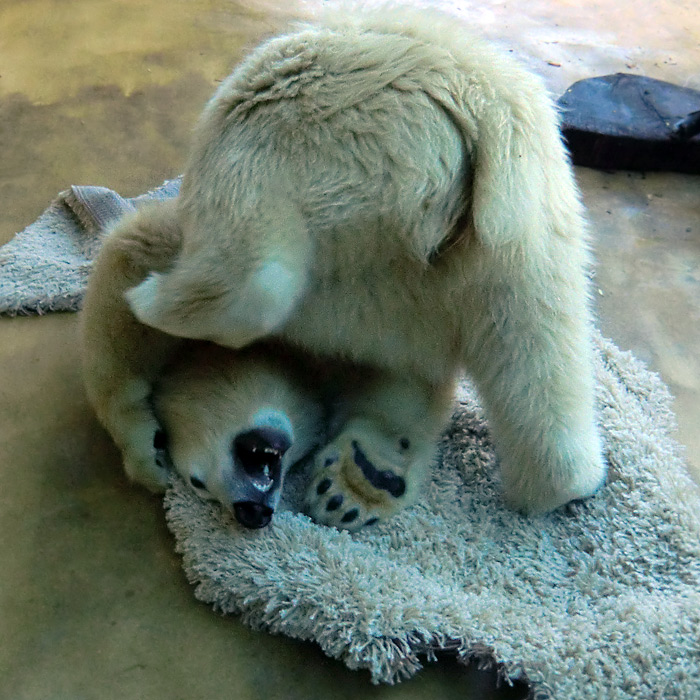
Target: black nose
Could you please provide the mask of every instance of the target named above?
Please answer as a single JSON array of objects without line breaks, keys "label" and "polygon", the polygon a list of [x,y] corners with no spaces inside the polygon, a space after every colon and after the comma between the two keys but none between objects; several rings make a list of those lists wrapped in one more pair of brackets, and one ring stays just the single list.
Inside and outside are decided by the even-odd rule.
[{"label": "black nose", "polygon": [[242,501],[233,504],[235,516],[239,523],[245,527],[251,529],[259,529],[268,525],[272,519],[273,509],[265,505],[250,501]]}]

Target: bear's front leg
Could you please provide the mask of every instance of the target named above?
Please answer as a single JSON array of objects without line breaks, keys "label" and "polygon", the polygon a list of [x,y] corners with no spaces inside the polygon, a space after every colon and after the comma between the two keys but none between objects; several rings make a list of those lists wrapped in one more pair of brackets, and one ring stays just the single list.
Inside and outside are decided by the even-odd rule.
[{"label": "bear's front leg", "polygon": [[124,292],[152,271],[166,269],[179,251],[181,239],[175,203],[170,201],[146,206],[135,215],[127,217],[107,236],[90,276],[82,313],[82,344],[83,376],[89,398],[98,417],[121,451],[125,471],[130,479],[156,492],[165,490],[170,478],[169,464],[166,455],[166,437],[153,412],[151,397],[154,380],[182,341],[140,324],[131,312],[124,297]]},{"label": "bear's front leg", "polygon": [[[154,415],[151,403],[151,385],[141,377],[123,376],[120,385],[115,387],[108,397],[93,398],[93,404],[102,423],[108,430],[121,453],[124,470],[130,480],[143,486],[155,493],[163,492],[170,482],[171,464],[168,452],[168,437]],[[99,391],[103,391],[110,381],[104,379]]]},{"label": "bear's front leg", "polygon": [[307,493],[307,512],[318,523],[352,531],[387,519],[417,499],[436,450],[437,438],[446,421],[453,398],[453,384],[436,387],[415,378],[382,374],[360,381],[355,376],[347,386],[353,386],[352,395],[340,396],[339,403],[347,411],[339,434],[314,457],[314,474]]}]

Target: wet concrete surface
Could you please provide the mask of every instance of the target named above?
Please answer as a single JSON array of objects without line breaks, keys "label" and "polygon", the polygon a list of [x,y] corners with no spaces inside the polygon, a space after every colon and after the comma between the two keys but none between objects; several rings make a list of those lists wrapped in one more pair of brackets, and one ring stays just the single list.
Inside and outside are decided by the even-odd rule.
[{"label": "wet concrete surface", "polygon": [[[494,680],[443,661],[398,687],[371,687],[364,673],[351,672],[310,645],[247,630],[237,619],[221,618],[195,601],[166,530],[160,500],[126,484],[116,451],[93,418],[82,390],[77,359],[75,314],[58,314],[40,318],[0,319],[0,562],[0,616],[4,633],[0,649],[0,696],[16,700],[118,698],[343,698],[508,697],[488,690]],[[215,0],[3,0],[0,15],[0,244],[36,218],[56,193],[71,184],[103,184],[131,197],[181,171],[192,125],[207,98],[247,47],[301,8],[289,3],[243,3]],[[670,174],[608,173],[579,169],[577,173],[590,214],[598,263],[594,290],[601,331],[659,371],[676,397],[675,406],[692,473],[700,479],[700,178]],[[700,10],[688,2],[622,0],[613,6],[603,0],[518,2],[453,2],[452,9],[487,34],[522,55],[558,95],[576,78],[628,70],[700,89]]]}]

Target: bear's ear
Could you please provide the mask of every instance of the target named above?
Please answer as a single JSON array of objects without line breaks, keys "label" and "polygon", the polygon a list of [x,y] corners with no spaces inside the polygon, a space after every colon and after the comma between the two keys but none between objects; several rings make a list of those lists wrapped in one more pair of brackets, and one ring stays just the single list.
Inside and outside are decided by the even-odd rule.
[{"label": "bear's ear", "polygon": [[486,246],[495,247],[511,243],[536,244],[555,232],[563,235],[580,234],[567,229],[581,227],[581,206],[571,167],[559,132],[557,114],[544,89],[540,88],[493,106],[479,117],[474,152],[474,169],[472,189],[472,215],[477,238]]}]

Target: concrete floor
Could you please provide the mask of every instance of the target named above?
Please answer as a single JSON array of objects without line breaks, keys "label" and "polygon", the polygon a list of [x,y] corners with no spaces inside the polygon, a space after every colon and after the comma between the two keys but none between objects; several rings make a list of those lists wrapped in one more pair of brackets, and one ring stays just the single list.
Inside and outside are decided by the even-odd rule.
[{"label": "concrete floor", "polygon": [[[92,416],[83,394],[77,362],[76,316],[68,314],[40,318],[0,319],[0,557],[0,620],[0,698],[12,700],[255,698],[465,698],[518,697],[518,693],[488,691],[492,679],[443,661],[398,687],[371,687],[366,676],[325,658],[315,647],[250,631],[237,620],[221,618],[194,600],[167,532],[159,499],[129,486],[120,472],[118,454]],[[58,191],[71,184],[101,184],[130,197],[180,172],[192,122],[215,86],[252,41],[279,25],[282,13],[274,2],[250,4],[218,0],[2,0],[0,14],[0,244],[35,219]],[[581,169],[578,174],[592,221],[599,264],[595,288],[601,331],[659,371],[675,393],[681,440],[687,447],[691,472],[700,479],[700,177],[607,173]],[[635,0],[621,0],[613,7],[603,0],[515,1],[506,4],[488,0],[455,3],[470,21],[524,53],[558,93],[578,77],[626,69],[700,88],[700,9],[692,2],[650,0],[640,18]]]}]

